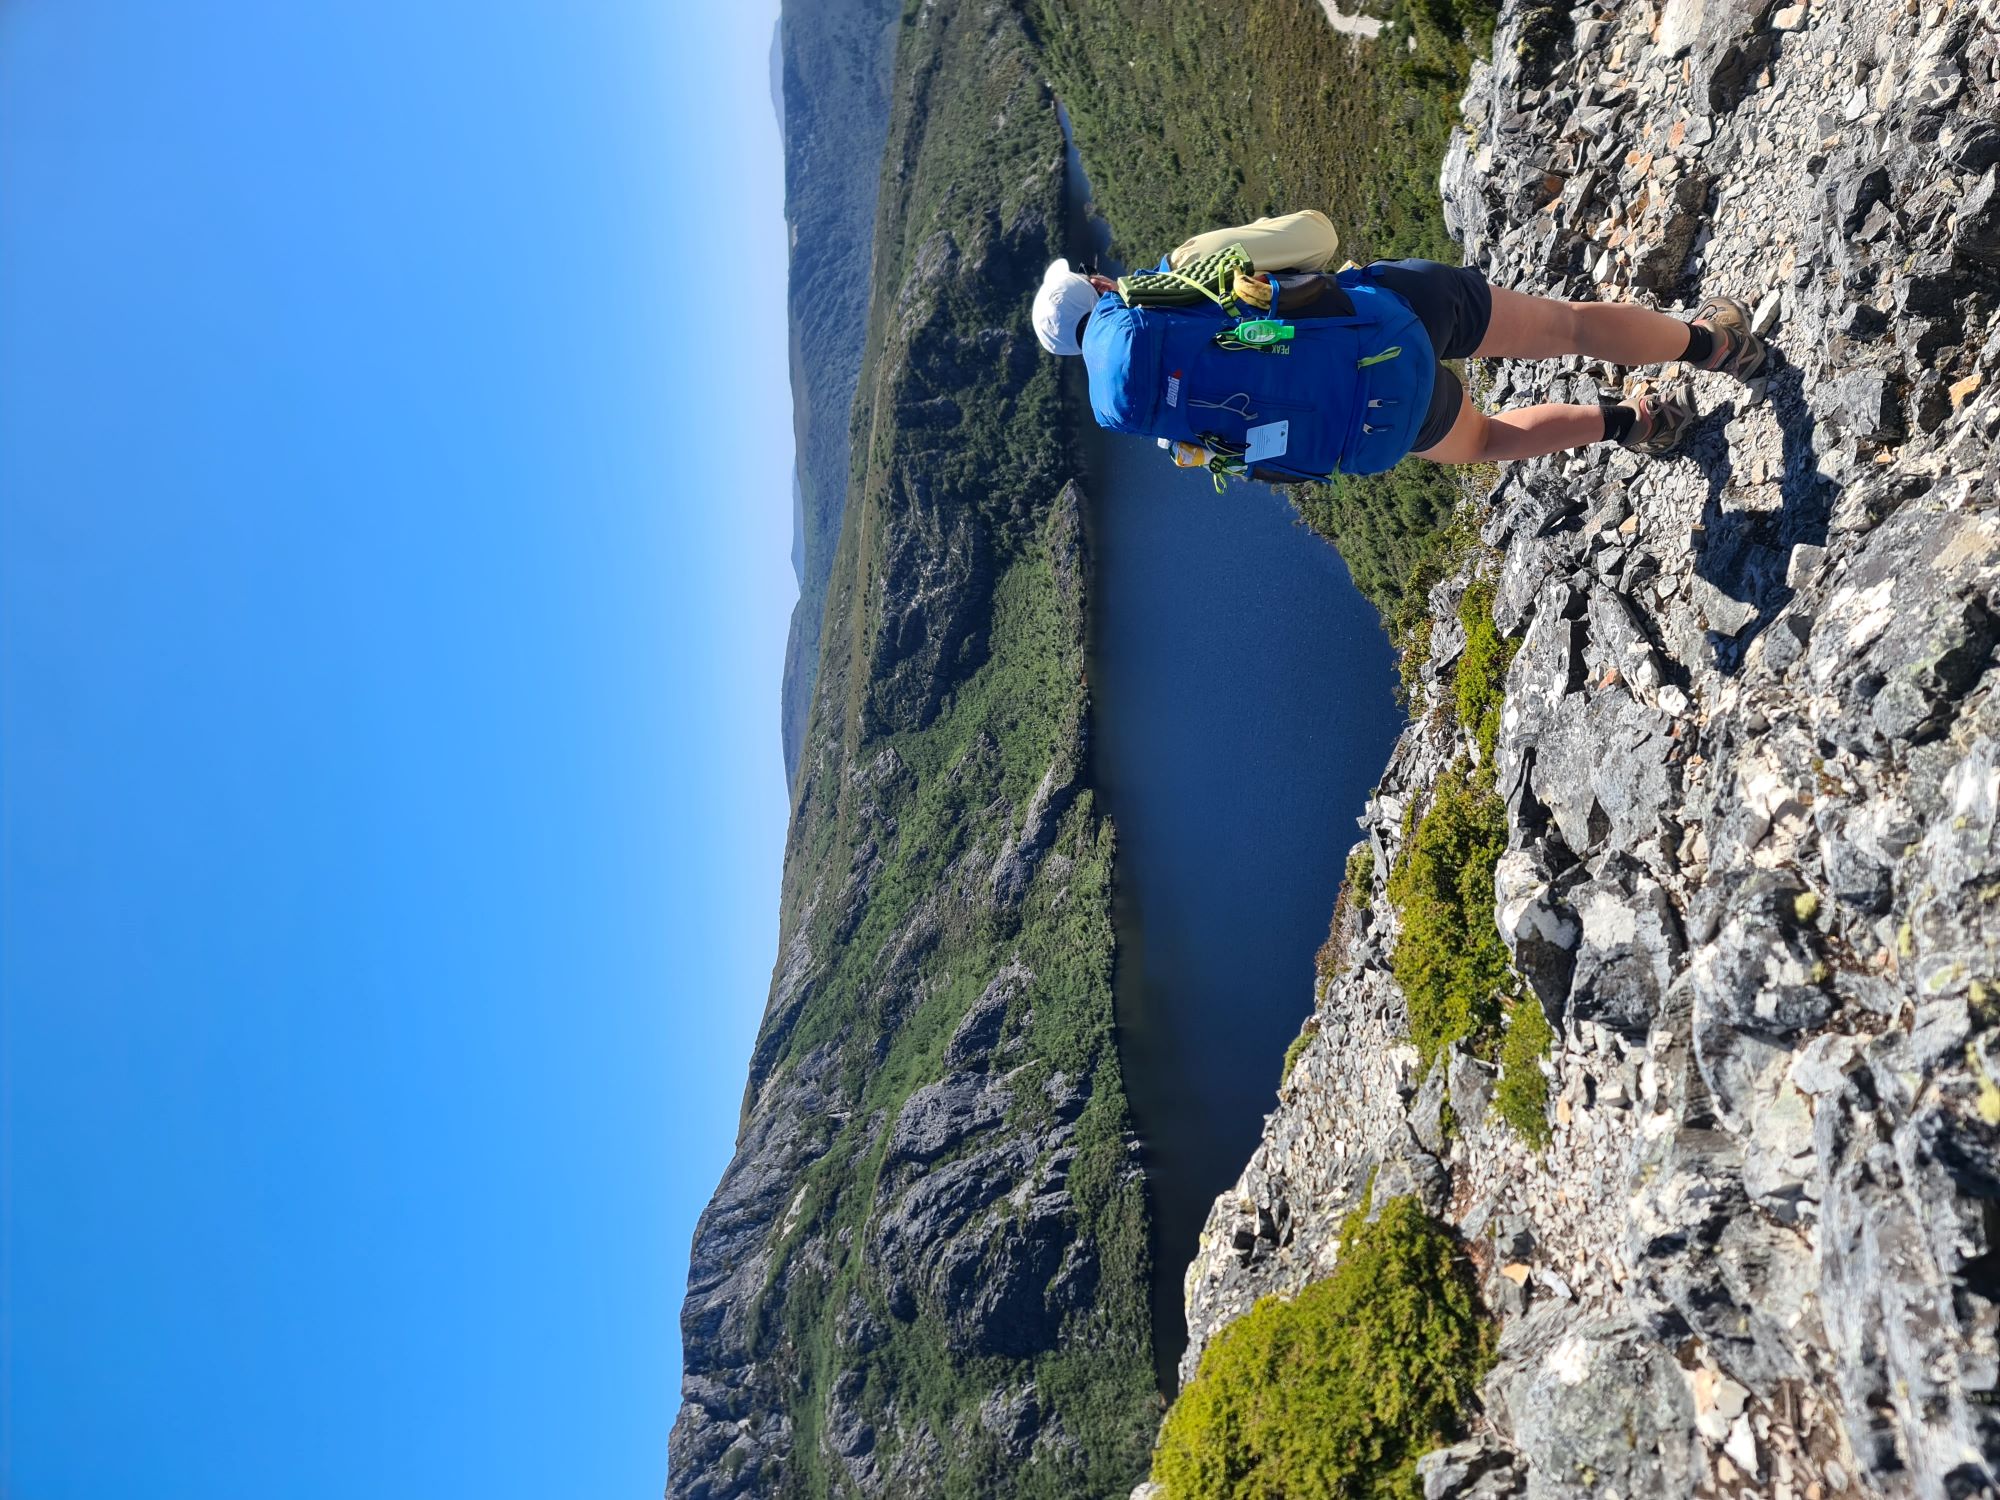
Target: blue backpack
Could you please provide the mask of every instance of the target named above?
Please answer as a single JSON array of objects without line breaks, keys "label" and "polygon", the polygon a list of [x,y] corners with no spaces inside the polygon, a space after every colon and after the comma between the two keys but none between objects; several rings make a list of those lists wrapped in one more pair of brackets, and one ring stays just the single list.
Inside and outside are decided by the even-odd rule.
[{"label": "blue backpack", "polygon": [[1294,317],[1288,338],[1259,347],[1231,335],[1239,320],[1216,305],[1128,308],[1117,293],[1106,293],[1093,310],[1082,343],[1093,416],[1107,430],[1202,445],[1249,468],[1287,479],[1322,479],[1336,472],[1367,474],[1389,469],[1410,452],[1427,412],[1437,366],[1429,338],[1407,302],[1371,282],[1364,269],[1342,272],[1337,279],[1354,306],[1354,316]]}]

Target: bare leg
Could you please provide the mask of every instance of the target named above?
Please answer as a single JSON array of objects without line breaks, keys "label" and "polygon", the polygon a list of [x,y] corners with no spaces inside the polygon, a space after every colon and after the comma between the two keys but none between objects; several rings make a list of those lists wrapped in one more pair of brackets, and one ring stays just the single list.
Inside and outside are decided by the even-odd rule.
[{"label": "bare leg", "polygon": [[1487,416],[1474,406],[1469,395],[1463,395],[1459,414],[1444,439],[1416,455],[1436,463],[1449,464],[1526,459],[1599,442],[1605,435],[1605,419],[1602,407],[1555,404],[1543,404]]},{"label": "bare leg", "polygon": [[1550,358],[1578,354],[1625,366],[1662,363],[1680,358],[1688,345],[1688,324],[1671,316],[1629,304],[1570,302],[1539,298],[1496,287],[1492,289],[1492,314],[1486,334],[1475,353],[1481,357]]}]

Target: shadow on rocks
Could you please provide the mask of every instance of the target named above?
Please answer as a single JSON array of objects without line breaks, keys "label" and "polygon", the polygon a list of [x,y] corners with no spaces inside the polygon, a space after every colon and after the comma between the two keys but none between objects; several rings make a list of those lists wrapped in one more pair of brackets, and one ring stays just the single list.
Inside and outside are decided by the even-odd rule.
[{"label": "shadow on rocks", "polygon": [[1777,485],[1781,502],[1774,508],[1729,507],[1723,502],[1737,478],[1733,447],[1747,440],[1738,401],[1725,402],[1702,424],[1690,449],[1710,483],[1694,565],[1696,604],[1719,671],[1732,675],[1740,671],[1750,645],[1786,606],[1795,591],[1787,577],[1793,550],[1801,544],[1825,545],[1836,484],[1822,469],[1814,445],[1814,418],[1805,396],[1803,373],[1773,348],[1765,377],[1767,398],[1778,425],[1781,451],[1771,481]]}]

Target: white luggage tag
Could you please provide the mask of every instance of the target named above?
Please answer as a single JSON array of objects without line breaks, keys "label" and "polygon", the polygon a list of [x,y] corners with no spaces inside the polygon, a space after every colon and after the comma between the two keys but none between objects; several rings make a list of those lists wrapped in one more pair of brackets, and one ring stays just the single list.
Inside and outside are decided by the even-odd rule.
[{"label": "white luggage tag", "polygon": [[1248,428],[1245,434],[1247,446],[1244,455],[1245,463],[1253,465],[1265,460],[1281,457],[1287,451],[1289,426],[1288,421],[1281,420]]}]

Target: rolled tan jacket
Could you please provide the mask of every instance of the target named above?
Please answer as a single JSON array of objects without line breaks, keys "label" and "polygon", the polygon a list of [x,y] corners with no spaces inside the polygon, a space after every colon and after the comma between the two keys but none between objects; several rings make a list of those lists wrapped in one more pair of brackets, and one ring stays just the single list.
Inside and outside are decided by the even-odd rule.
[{"label": "rolled tan jacket", "polygon": [[1232,244],[1241,244],[1258,271],[1292,270],[1322,272],[1332,269],[1340,247],[1337,233],[1325,213],[1310,209],[1280,216],[1261,218],[1246,226],[1214,230],[1189,239],[1172,251],[1168,261],[1175,268]]}]

